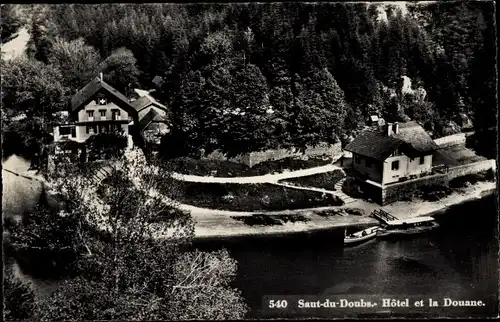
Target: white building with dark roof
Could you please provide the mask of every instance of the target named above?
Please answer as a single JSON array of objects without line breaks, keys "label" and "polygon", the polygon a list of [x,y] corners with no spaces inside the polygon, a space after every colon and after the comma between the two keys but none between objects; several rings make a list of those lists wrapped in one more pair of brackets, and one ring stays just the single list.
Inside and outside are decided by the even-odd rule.
[{"label": "white building with dark roof", "polygon": [[389,184],[426,175],[430,173],[432,169],[433,157],[434,152],[440,148],[436,144],[420,125],[415,122],[412,121],[403,123],[388,123],[386,126],[370,128],[363,132],[343,149],[352,153],[353,157],[352,168],[359,176],[370,180],[383,186]]},{"label": "white building with dark roof", "polygon": [[129,135],[129,123],[138,123],[139,119],[137,111],[125,96],[104,81],[102,77],[96,77],[72,97],[69,106],[69,118],[67,124],[61,124],[54,128],[54,141],[75,141],[80,143],[84,142],[90,137],[95,134],[101,133],[118,132],[124,135]]}]

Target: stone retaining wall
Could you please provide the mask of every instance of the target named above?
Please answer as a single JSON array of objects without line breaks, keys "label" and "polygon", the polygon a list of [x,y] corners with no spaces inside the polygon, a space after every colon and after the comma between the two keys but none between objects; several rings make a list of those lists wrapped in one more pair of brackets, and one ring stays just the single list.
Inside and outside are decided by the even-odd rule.
[{"label": "stone retaining wall", "polygon": [[381,196],[382,206],[402,199],[413,194],[417,190],[422,187],[435,184],[446,185],[448,184],[449,179],[446,174],[436,174],[421,178],[410,180],[403,182],[399,183],[395,183],[385,187],[381,192]]},{"label": "stone retaining wall", "polygon": [[449,180],[469,174],[477,173],[482,171],[491,169],[496,170],[496,164],[494,160],[485,160],[479,161],[474,163],[450,167],[448,174],[448,178]]},{"label": "stone retaining wall", "polygon": [[407,196],[411,195],[414,191],[424,186],[435,184],[448,185],[449,181],[455,178],[491,169],[496,170],[496,164],[494,160],[485,160],[469,164],[450,167],[448,172],[444,174],[436,174],[420,178],[405,181],[388,185],[383,188],[364,182],[363,189],[368,196],[381,205],[385,205],[402,199]]},{"label": "stone retaining wall", "polygon": [[444,148],[455,145],[464,144],[466,143],[466,134],[464,133],[459,133],[451,135],[436,139],[434,141],[440,148]]},{"label": "stone retaining wall", "polygon": [[309,157],[322,156],[327,156],[332,158],[335,160],[339,158],[342,154],[341,142],[333,144],[321,143],[316,146],[310,146],[306,148],[304,152],[303,152],[296,148],[286,149],[276,149],[257,152],[252,152],[239,155],[235,157],[229,158],[220,151],[215,151],[205,156],[206,159],[219,160],[225,160],[244,164],[251,167],[262,162],[278,160],[290,157],[296,157],[306,159]]}]

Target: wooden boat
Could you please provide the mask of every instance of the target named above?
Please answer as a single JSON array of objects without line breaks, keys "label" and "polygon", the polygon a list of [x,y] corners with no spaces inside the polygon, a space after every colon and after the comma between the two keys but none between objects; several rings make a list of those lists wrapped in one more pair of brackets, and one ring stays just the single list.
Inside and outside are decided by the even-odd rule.
[{"label": "wooden boat", "polygon": [[377,232],[380,227],[378,226],[373,226],[363,230],[347,235],[345,235],[344,240],[344,245],[351,245],[360,243],[371,239],[376,237]]},{"label": "wooden boat", "polygon": [[429,216],[423,217],[417,217],[405,219],[401,219],[388,221],[382,224],[380,229],[376,231],[377,237],[381,237],[399,235],[410,235],[422,233],[439,227],[439,225],[434,218]]}]

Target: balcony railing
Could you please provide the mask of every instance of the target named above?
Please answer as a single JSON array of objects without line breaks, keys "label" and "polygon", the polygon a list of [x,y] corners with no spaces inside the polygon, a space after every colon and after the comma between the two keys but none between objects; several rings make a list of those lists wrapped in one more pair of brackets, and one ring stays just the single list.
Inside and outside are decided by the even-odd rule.
[{"label": "balcony railing", "polygon": [[106,116],[101,116],[100,119],[102,121],[106,121]]},{"label": "balcony railing", "polygon": [[90,117],[89,115],[88,120],[88,121],[92,121],[90,122],[94,121],[94,117]]}]

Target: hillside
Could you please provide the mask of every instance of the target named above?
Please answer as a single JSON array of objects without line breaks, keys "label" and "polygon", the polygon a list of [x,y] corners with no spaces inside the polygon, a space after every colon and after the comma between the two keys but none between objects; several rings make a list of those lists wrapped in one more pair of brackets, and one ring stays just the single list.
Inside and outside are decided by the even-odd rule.
[{"label": "hillside", "polygon": [[55,5],[39,10],[30,21],[31,39],[28,45],[27,55],[61,72],[61,86],[73,92],[85,85],[100,70],[108,82],[126,94],[133,88],[153,88],[152,79],[159,75],[164,81],[154,94],[172,109],[174,128],[164,144],[175,143],[177,155],[196,154],[202,148],[207,152],[218,148],[234,154],[247,151],[348,140],[361,128],[370,115],[377,114],[387,121],[416,120],[436,137],[452,134],[471,121],[478,131],[495,125],[496,106],[495,87],[494,26],[492,2],[446,3],[427,3],[401,6],[387,4],[345,3],[204,4],[179,5],[173,4],[149,4]]}]

